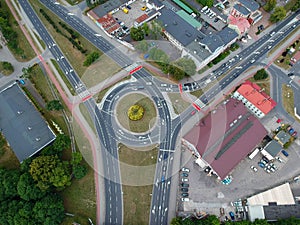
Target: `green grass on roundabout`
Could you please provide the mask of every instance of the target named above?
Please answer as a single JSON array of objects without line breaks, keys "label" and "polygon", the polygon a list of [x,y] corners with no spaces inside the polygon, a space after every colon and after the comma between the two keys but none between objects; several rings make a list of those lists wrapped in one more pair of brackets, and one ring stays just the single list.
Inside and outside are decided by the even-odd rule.
[{"label": "green grass on roundabout", "polygon": [[[148,131],[155,123],[157,116],[157,114],[155,106],[153,102],[150,98],[143,94],[137,93],[133,93],[135,94],[128,94],[121,98],[117,104],[116,111],[116,118],[123,127],[128,130],[137,133],[142,133]],[[144,112],[143,117],[139,120],[134,121],[129,119],[128,112],[129,108],[134,105],[138,105],[141,106],[144,110]]]}]

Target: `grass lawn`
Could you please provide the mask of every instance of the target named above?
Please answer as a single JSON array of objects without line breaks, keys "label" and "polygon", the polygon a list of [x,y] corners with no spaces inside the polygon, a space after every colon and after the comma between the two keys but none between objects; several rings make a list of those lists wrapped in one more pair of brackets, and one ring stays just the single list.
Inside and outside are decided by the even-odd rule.
[{"label": "grass lawn", "polygon": [[[68,34],[66,30],[60,26],[58,22],[62,21],[54,14],[38,1],[30,0],[30,2],[33,7],[44,24],[60,48],[64,53],[68,59],[70,63],[74,68],[77,73],[80,77],[84,74],[87,68],[83,66],[83,63],[86,57],[84,53],[83,55],[80,51],[73,47],[72,43],[66,38],[62,35],[56,32],[52,26],[45,18],[40,12],[39,10],[42,9],[49,15],[54,22],[64,34]],[[81,36],[79,36],[78,40],[83,48],[88,50],[86,54],[96,51],[98,52],[100,51],[84,38]]]},{"label": "grass lawn", "polygon": [[168,93],[168,95],[172,104],[173,107],[176,114],[180,114],[181,113],[185,110],[190,106],[190,103],[182,99],[181,94],[177,93]]},{"label": "grass lawn", "polygon": [[85,105],[83,104],[85,103],[80,103],[79,106],[80,111],[83,116],[91,128],[94,132],[96,135],[96,129],[93,121]]},{"label": "grass lawn", "polygon": [[254,83],[256,84],[263,89],[264,89],[264,92],[268,95],[270,96],[270,76],[267,76],[269,77],[264,80],[255,80],[252,76],[249,80]]},{"label": "grass lawn", "polygon": [[297,0],[289,0],[284,6],[284,7],[287,12],[292,9],[292,7],[296,4]]},{"label": "grass lawn", "polygon": [[[130,94],[125,96],[120,99],[117,105],[116,111],[116,115],[120,123],[124,128],[133,132],[139,133],[140,132],[145,132],[150,129],[149,128],[149,124],[152,128],[152,126],[156,119],[157,113],[156,114],[156,109],[152,100],[145,95],[143,94],[139,94],[135,93],[137,94]],[[143,107],[145,111],[144,112],[143,118],[141,120],[135,121],[130,120],[127,114],[129,108],[135,104],[139,105]]]},{"label": "grass lawn", "polygon": [[40,37],[35,31],[33,31],[34,35],[41,45],[44,50],[46,47],[45,43],[44,42]]},{"label": "grass lawn", "polygon": [[25,36],[20,28],[18,24],[7,5],[5,1],[6,0],[0,0],[1,4],[1,9],[7,11],[9,14],[9,21],[11,29],[17,33],[17,41],[18,45],[21,50],[21,51],[17,52],[15,49],[9,48],[11,52],[17,60],[21,62],[25,62],[30,60],[36,56],[31,46],[27,40]]},{"label": "grass lawn", "polygon": [[[151,195],[153,187],[152,183],[154,178],[155,169],[157,157],[157,147],[149,147],[149,150],[145,149],[131,149],[123,145],[120,145],[119,156],[120,161],[123,162],[120,169],[123,183],[122,188],[123,193],[124,213],[124,225],[145,225],[149,223],[149,217],[151,201]],[[132,166],[130,167],[126,166],[125,163]]]},{"label": "grass lawn", "polygon": [[0,132],[0,168],[12,169],[19,168],[20,164],[19,161],[16,156],[12,150],[8,145],[4,137]]},{"label": "grass lawn", "polygon": [[294,94],[292,88],[287,86],[288,85],[284,84],[282,86],[282,100],[284,109],[292,116],[296,119],[297,119],[294,114]]},{"label": "grass lawn", "polygon": [[204,90],[200,89],[195,91],[193,91],[189,93],[197,97],[198,99],[202,94],[203,96],[203,91]]},{"label": "grass lawn", "polygon": [[210,68],[206,65],[207,66],[205,66],[196,73],[200,74],[203,73]]},{"label": "grass lawn", "polygon": [[[63,198],[66,211],[68,213],[74,214],[76,216],[72,217],[66,216],[62,224],[63,225],[69,225],[76,222],[82,225],[89,225],[88,218],[91,218],[95,225],[96,223],[96,203],[94,177],[94,170],[88,166],[88,172],[86,176],[78,180],[74,178],[72,181],[72,185],[66,188],[61,194]],[[89,166],[86,163],[84,164]]]},{"label": "grass lawn", "polygon": [[14,71],[14,68],[10,69],[4,69],[3,63],[5,62],[0,61],[0,73],[1,73],[6,76],[7,76],[11,75]]},{"label": "grass lawn", "polygon": [[100,57],[97,61],[87,68],[85,72],[81,78],[83,82],[89,88],[94,86],[108,78],[112,76],[121,70],[121,67],[117,65],[114,61],[104,54],[100,56]]}]

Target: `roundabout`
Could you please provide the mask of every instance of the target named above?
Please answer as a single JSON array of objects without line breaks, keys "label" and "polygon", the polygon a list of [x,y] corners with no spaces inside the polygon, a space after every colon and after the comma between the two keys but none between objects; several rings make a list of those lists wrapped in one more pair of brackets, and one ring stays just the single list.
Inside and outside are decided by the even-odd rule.
[{"label": "roundabout", "polygon": [[118,102],[116,106],[116,118],[115,118],[122,127],[127,130],[134,133],[144,133],[148,131],[153,127],[156,122],[157,118],[157,111],[155,106],[153,102],[147,95],[139,93],[129,93],[122,97]]}]

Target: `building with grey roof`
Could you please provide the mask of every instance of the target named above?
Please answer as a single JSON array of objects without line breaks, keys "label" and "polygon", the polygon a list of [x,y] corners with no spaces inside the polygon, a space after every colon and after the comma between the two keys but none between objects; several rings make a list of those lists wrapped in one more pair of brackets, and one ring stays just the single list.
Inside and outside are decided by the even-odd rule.
[{"label": "building with grey roof", "polygon": [[280,219],[287,219],[291,217],[300,218],[300,204],[286,205],[269,204],[268,206],[263,206],[263,207],[265,218],[268,221],[276,221]]},{"label": "building with grey roof", "polygon": [[20,162],[36,153],[55,140],[56,136],[49,126],[42,117],[17,83],[14,83],[0,89],[0,129],[4,136]]},{"label": "building with grey roof", "polygon": [[269,142],[264,148],[264,150],[268,152],[274,159],[282,149],[282,147],[277,141],[273,140]]},{"label": "building with grey roof", "polygon": [[283,146],[288,142],[290,141],[291,136],[287,133],[285,131],[281,130],[282,131],[277,132],[279,133],[273,138],[278,141],[278,143],[282,145]]},{"label": "building with grey roof", "polygon": [[241,4],[235,4],[233,7],[238,13],[244,17],[248,17],[249,16],[251,12],[245,7]]},{"label": "building with grey roof", "polygon": [[108,13],[110,13],[114,12],[118,10],[120,6],[125,5],[125,3],[128,1],[124,0],[110,0],[106,2],[100,5],[99,5],[93,9],[92,10],[98,17],[102,17]]},{"label": "building with grey roof", "polygon": [[218,32],[218,36],[222,39],[223,44],[225,47],[225,48],[232,44],[236,41],[238,37],[238,33],[234,30],[228,27],[225,27],[224,29]]},{"label": "building with grey roof", "polygon": [[249,10],[249,11],[254,12],[260,8],[259,4],[257,2],[253,0],[239,0],[240,3]]}]

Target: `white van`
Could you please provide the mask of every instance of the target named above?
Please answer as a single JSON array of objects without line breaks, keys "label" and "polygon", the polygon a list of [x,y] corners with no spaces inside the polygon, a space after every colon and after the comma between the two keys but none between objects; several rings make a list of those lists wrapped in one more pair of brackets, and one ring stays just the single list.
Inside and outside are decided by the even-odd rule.
[{"label": "white van", "polygon": [[207,10],[208,7],[206,6],[204,6],[201,10],[202,14],[205,10]]}]

